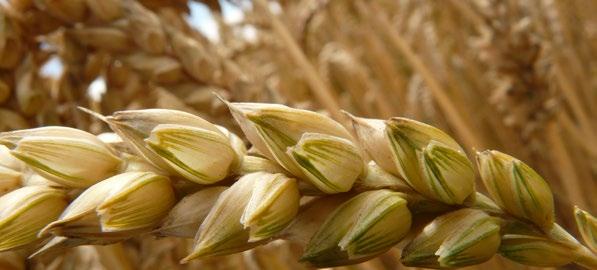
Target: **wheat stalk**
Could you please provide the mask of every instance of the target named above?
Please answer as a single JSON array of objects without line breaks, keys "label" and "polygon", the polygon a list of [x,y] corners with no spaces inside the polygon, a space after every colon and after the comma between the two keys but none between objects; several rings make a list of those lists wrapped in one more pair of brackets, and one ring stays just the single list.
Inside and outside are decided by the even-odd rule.
[{"label": "wheat stalk", "polygon": [[[471,265],[486,261],[496,253],[523,264],[553,267],[573,262],[591,269],[597,266],[597,256],[555,223],[553,200],[549,186],[534,170],[515,158],[496,151],[477,152],[477,165],[490,197],[477,193],[474,187],[475,171],[463,150],[449,135],[434,127],[406,118],[383,120],[360,118],[350,115],[356,137],[352,136],[342,125],[321,114],[275,104],[226,102],[232,113],[255,150],[248,155],[241,140],[233,134],[196,116],[173,110],[122,111],[108,117],[98,116],[116,132],[113,140],[62,127],[49,127],[0,133],[0,141],[10,149],[3,151],[3,167],[18,173],[27,167],[45,181],[29,183],[1,197],[0,228],[3,232],[0,242],[3,251],[25,247],[37,249],[32,257],[84,244],[109,244],[147,233],[169,236],[195,238],[193,250],[182,262],[243,251],[279,238],[303,245],[302,261],[317,267],[352,264],[373,258],[402,243],[402,264],[421,267],[447,268]],[[595,219],[586,212],[577,210],[578,226],[589,247],[594,247]],[[64,209],[64,199],[69,190],[90,186],[74,199],[59,217],[51,211],[35,214],[46,209]],[[114,162],[121,164],[118,170],[104,175],[108,179],[84,177]]]}]

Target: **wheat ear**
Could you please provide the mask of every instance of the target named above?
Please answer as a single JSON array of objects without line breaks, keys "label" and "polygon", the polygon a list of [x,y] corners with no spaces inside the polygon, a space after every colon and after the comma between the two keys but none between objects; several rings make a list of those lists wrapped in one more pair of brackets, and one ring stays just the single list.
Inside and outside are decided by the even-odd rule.
[{"label": "wheat ear", "polygon": [[[476,167],[456,140],[437,128],[411,119],[396,117],[387,120],[369,119],[348,115],[352,122],[352,132],[326,115],[276,104],[225,102],[252,147],[248,152],[240,137],[195,115],[172,110],[156,109],[118,112],[103,118],[115,133],[99,136],[64,127],[49,127],[0,133],[0,142],[5,146],[1,165],[14,177],[20,177],[19,171],[30,170],[42,181],[23,181],[23,186],[0,197],[0,249],[7,250],[28,247],[38,249],[32,256],[84,244],[110,244],[144,234],[194,238],[194,247],[181,262],[244,251],[279,238],[303,244],[302,262],[319,267],[348,265],[371,259],[395,247],[402,247],[401,262],[409,267],[452,268],[482,263],[497,254],[526,265],[553,267],[573,263],[592,269],[597,268],[597,256],[594,252],[596,230],[595,219],[588,212],[576,209],[577,222],[588,249],[555,222],[553,195],[546,181],[525,163],[509,155],[493,150],[476,152]],[[475,179],[479,173],[489,196],[476,192]]]}]

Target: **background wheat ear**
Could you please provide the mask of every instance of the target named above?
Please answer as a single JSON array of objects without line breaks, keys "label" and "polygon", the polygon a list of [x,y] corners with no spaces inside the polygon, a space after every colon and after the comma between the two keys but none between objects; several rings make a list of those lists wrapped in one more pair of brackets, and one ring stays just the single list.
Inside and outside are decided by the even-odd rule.
[{"label": "background wheat ear", "polygon": [[[281,269],[349,265],[357,269],[393,269],[407,266],[452,267],[478,263],[470,268],[528,268],[522,264],[554,267],[573,263],[595,269],[595,229],[593,216],[597,211],[597,186],[593,183],[597,153],[594,73],[597,49],[596,4],[591,1],[369,1],[355,0],[305,1],[123,0],[91,1],[10,0],[0,3],[0,133],[0,163],[0,195],[6,206],[0,209],[0,230],[4,230],[1,239],[0,268],[67,269],[71,265],[101,269]],[[229,257],[221,258],[203,244],[227,238],[206,228],[216,220],[229,220],[236,235],[218,251]],[[134,179],[139,192],[103,182],[120,175],[160,175]],[[267,185],[241,186],[238,179],[258,173]],[[216,203],[221,194],[231,189],[246,199]],[[151,197],[167,206],[159,207],[144,199],[159,192],[165,195]],[[186,214],[189,204],[201,200],[192,217]],[[200,258],[179,265],[195,249]],[[35,224],[18,234],[12,229],[25,223]],[[442,233],[457,224],[461,230],[447,236]],[[296,189],[300,195],[298,206],[281,202],[295,201]],[[356,116],[343,118],[341,108]],[[387,234],[387,243],[376,238],[379,234]],[[405,218],[408,211],[413,216],[408,226]],[[39,229],[56,221],[42,233]],[[462,216],[459,224],[450,220]]]}]

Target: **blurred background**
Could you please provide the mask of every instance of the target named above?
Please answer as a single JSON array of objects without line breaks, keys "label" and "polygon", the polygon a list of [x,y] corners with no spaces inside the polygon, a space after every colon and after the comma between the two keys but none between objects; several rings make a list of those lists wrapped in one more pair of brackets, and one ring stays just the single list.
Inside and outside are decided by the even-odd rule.
[{"label": "blurred background", "polygon": [[[554,0],[503,1],[483,0],[294,0],[221,0],[190,1],[182,0],[0,0],[0,131],[50,125],[70,126],[96,133],[106,131],[106,127],[77,109],[79,105],[106,114],[125,109],[168,108],[190,112],[238,131],[224,106],[213,93],[234,101],[270,102],[324,112],[341,122],[347,122],[340,110],[366,117],[383,118],[406,116],[437,126],[451,134],[471,153],[476,150],[496,149],[517,157],[536,169],[549,183],[555,194],[558,222],[578,236],[572,215],[574,205],[597,214],[597,1],[583,0],[558,1]],[[182,265],[177,264],[190,245],[187,240],[142,238],[107,247],[78,247],[61,256],[26,262],[20,252],[0,254],[0,269],[202,269],[305,269],[296,262],[297,250],[286,243],[277,242],[240,254]],[[401,269],[396,252],[392,251],[375,260],[345,269]],[[525,267],[497,258],[476,268],[521,269]]]}]

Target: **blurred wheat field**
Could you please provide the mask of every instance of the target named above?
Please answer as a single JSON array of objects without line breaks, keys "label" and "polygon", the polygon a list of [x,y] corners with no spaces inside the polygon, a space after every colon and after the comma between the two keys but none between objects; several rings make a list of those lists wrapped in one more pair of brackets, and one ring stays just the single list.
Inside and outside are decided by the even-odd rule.
[{"label": "blurred wheat field", "polygon": [[[218,40],[210,39],[188,22],[190,0],[71,0],[0,0],[0,131],[52,125],[69,126],[99,134],[107,130],[103,124],[76,108],[82,106],[104,114],[126,109],[153,108],[177,109],[195,114],[233,130],[238,130],[224,105],[213,92],[233,101],[273,102],[327,113],[340,122],[348,122],[340,110],[365,117],[405,116],[434,125],[453,135],[471,155],[477,149],[494,149],[512,154],[536,169],[554,190],[558,222],[578,237],[571,209],[576,205],[593,213],[597,212],[597,1],[573,0],[494,1],[490,0],[395,0],[276,0],[231,0],[226,3],[242,11],[242,18],[233,22],[227,21],[217,0],[206,0],[190,4],[207,6],[217,26]],[[302,269],[306,267],[298,263],[296,247],[279,241],[238,254],[179,265],[179,261],[190,247],[190,241],[181,239],[140,237],[116,245],[77,247],[63,254],[25,261],[28,251],[0,253],[0,269]],[[401,269],[398,250],[392,250],[379,258],[363,263],[337,269]],[[528,268],[496,257],[487,263],[466,269],[523,269]],[[57,76],[49,76],[42,71],[49,61],[59,61],[61,69]]]}]

